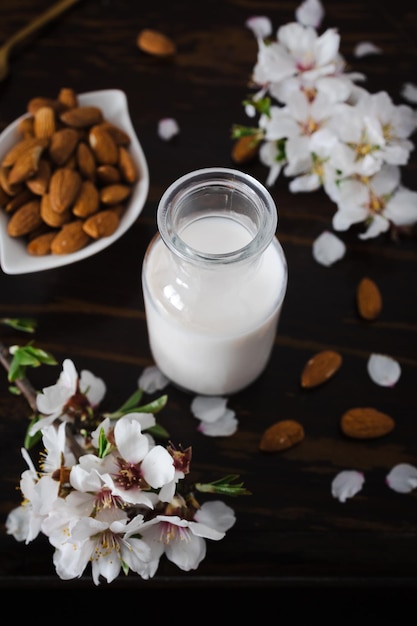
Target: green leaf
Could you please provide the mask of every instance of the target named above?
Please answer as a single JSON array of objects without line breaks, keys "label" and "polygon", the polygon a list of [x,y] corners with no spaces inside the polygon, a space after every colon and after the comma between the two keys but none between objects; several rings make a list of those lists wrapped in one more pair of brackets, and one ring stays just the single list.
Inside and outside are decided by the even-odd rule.
[{"label": "green leaf", "polygon": [[205,493],[212,493],[231,496],[250,495],[252,493],[245,488],[242,482],[233,484],[239,477],[239,475],[228,475],[223,478],[209,483],[196,483],[195,487],[199,491]]},{"label": "green leaf", "polygon": [[5,325],[9,326],[17,330],[29,333],[34,333],[35,329],[36,329],[37,323],[33,318],[0,318],[1,323]]},{"label": "green leaf", "polygon": [[29,435],[29,432],[32,426],[36,423],[37,423],[41,416],[37,415],[31,421],[26,432],[25,438],[24,441],[24,447],[28,450],[30,449],[40,441],[42,437],[42,433],[41,430],[37,431],[33,436]]},{"label": "green leaf", "polygon": [[98,442],[98,454],[99,458],[104,458],[111,450],[112,446],[106,436],[103,428],[101,428],[99,433]]},{"label": "green leaf", "polygon": [[15,346],[9,351],[13,356],[10,364],[10,368],[8,374],[8,379],[10,383],[25,376],[27,367],[38,367],[42,364],[55,365],[58,363],[53,356],[41,349],[35,347],[30,343],[23,347]]},{"label": "green leaf", "polygon": [[160,425],[156,424],[150,428],[144,429],[144,432],[148,433],[155,437],[156,438],[169,439],[170,435],[168,431]]},{"label": "green leaf", "polygon": [[130,412],[132,408],[138,405],[142,397],[143,393],[142,389],[139,388],[139,389],[132,394],[128,399],[117,411],[117,412],[122,414],[126,412]]}]

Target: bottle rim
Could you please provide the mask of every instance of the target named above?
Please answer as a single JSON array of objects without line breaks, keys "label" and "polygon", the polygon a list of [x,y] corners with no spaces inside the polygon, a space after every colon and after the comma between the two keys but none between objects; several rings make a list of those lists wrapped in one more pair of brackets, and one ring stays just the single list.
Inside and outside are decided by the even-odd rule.
[{"label": "bottle rim", "polygon": [[[268,247],[276,233],[278,218],[276,205],[271,195],[264,185],[252,176],[235,169],[220,167],[209,167],[192,171],[175,180],[166,190],[160,199],[157,210],[157,224],[160,235],[166,246],[174,253],[186,261],[202,264],[227,264],[239,262],[259,255]],[[235,250],[219,253],[212,253],[196,249],[188,244],[181,238],[178,226],[180,222],[181,212],[184,208],[191,195],[210,190],[225,190],[233,200],[233,194],[245,198],[244,204],[253,208],[253,236],[247,244]],[[238,214],[234,214],[237,222],[239,219]],[[218,209],[219,216],[222,209]]]}]

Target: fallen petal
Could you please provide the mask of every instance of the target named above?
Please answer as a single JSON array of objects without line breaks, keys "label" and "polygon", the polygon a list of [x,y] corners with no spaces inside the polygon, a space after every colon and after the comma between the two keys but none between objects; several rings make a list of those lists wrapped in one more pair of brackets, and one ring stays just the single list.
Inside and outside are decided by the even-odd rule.
[{"label": "fallen petal", "polygon": [[237,430],[238,426],[238,422],[235,416],[235,412],[229,409],[226,409],[222,416],[214,422],[201,421],[197,430],[201,433],[207,436],[219,437],[232,436]]},{"label": "fallen petal", "polygon": [[191,411],[195,417],[207,423],[213,423],[223,417],[226,411],[227,398],[219,396],[196,396],[191,403]]},{"label": "fallen petal", "polygon": [[354,56],[358,58],[366,56],[372,54],[382,54],[383,50],[371,42],[361,42],[356,45],[354,49]]},{"label": "fallen petal", "polygon": [[386,483],[391,489],[399,493],[409,493],[417,487],[417,467],[407,463],[403,463],[395,465],[386,477]]},{"label": "fallen petal", "polygon": [[401,90],[401,95],[403,98],[407,100],[411,103],[417,103],[417,85],[413,83],[408,82],[403,84],[403,86]]},{"label": "fallen petal", "polygon": [[369,358],[367,365],[367,369],[370,377],[376,384],[387,387],[391,387],[395,385],[399,379],[401,374],[401,368],[398,362],[392,358],[388,356],[380,354],[372,354]]},{"label": "fallen petal", "polygon": [[176,120],[172,118],[162,118],[158,123],[158,135],[162,140],[168,141],[172,138],[179,133],[179,128],[178,124]]},{"label": "fallen petal", "polygon": [[363,473],[353,470],[344,470],[337,474],[335,478],[333,479],[331,487],[332,496],[341,502],[345,502],[347,499],[352,497],[356,494],[361,491],[364,481],[364,477]]},{"label": "fallen petal", "polygon": [[165,387],[169,384],[169,380],[165,376],[159,369],[157,366],[151,366],[144,369],[141,375],[138,380],[138,387],[147,393],[152,393]]},{"label": "fallen petal", "polygon": [[264,16],[252,16],[245,22],[245,26],[251,30],[255,36],[260,39],[264,39],[268,37],[272,34],[272,26],[271,22],[269,18]]},{"label": "fallen petal", "polygon": [[328,231],[324,231],[313,243],[313,248],[312,250],[314,259],[319,263],[325,266],[329,266],[339,260],[345,255],[346,247],[344,243],[334,234]]}]

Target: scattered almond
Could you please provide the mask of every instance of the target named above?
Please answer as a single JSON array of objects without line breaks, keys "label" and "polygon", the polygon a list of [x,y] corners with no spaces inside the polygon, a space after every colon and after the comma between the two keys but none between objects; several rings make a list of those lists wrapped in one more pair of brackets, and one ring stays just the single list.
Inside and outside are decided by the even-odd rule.
[{"label": "scattered almond", "polygon": [[303,426],[298,422],[294,420],[282,420],[277,422],[265,430],[260,440],[259,449],[262,451],[270,452],[286,450],[301,442],[304,438],[305,434]]},{"label": "scattered almond", "polygon": [[378,286],[373,280],[365,276],[359,283],[357,290],[357,304],[359,315],[366,320],[371,321],[377,318],[381,312],[382,308],[382,297]]},{"label": "scattered almond", "polygon": [[304,388],[312,388],[322,384],[328,380],[338,371],[342,364],[342,357],[338,352],[331,350],[325,350],[315,354],[306,364],[301,374],[301,386]]},{"label": "scattered almond", "polygon": [[394,420],[388,415],[373,408],[353,408],[348,411],[342,416],[340,425],[343,433],[347,436],[356,439],[370,439],[385,436],[393,430],[395,426]]},{"label": "scattered almond", "polygon": [[241,136],[233,145],[231,155],[232,159],[235,163],[240,164],[247,163],[251,161],[258,155],[259,149],[259,143],[253,135]]},{"label": "scattered almond", "polygon": [[172,40],[164,34],[158,31],[151,29],[144,29],[137,35],[137,45],[143,52],[160,57],[166,57],[173,56],[176,52],[176,46]]}]

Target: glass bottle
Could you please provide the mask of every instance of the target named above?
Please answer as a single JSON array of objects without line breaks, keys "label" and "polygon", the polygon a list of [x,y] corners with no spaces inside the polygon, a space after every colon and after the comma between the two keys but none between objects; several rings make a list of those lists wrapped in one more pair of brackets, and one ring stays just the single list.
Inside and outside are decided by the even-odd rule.
[{"label": "glass bottle", "polygon": [[279,318],[287,287],[287,265],[283,250],[275,234],[277,225],[277,210],[271,195],[255,178],[236,170],[225,168],[205,168],[186,174],[170,185],[161,198],[157,210],[158,232],[148,246],[142,266],[142,284],[150,349],[155,363],[170,381],[184,390],[201,395],[226,395],[240,391],[257,379],[267,366],[274,343]]}]

